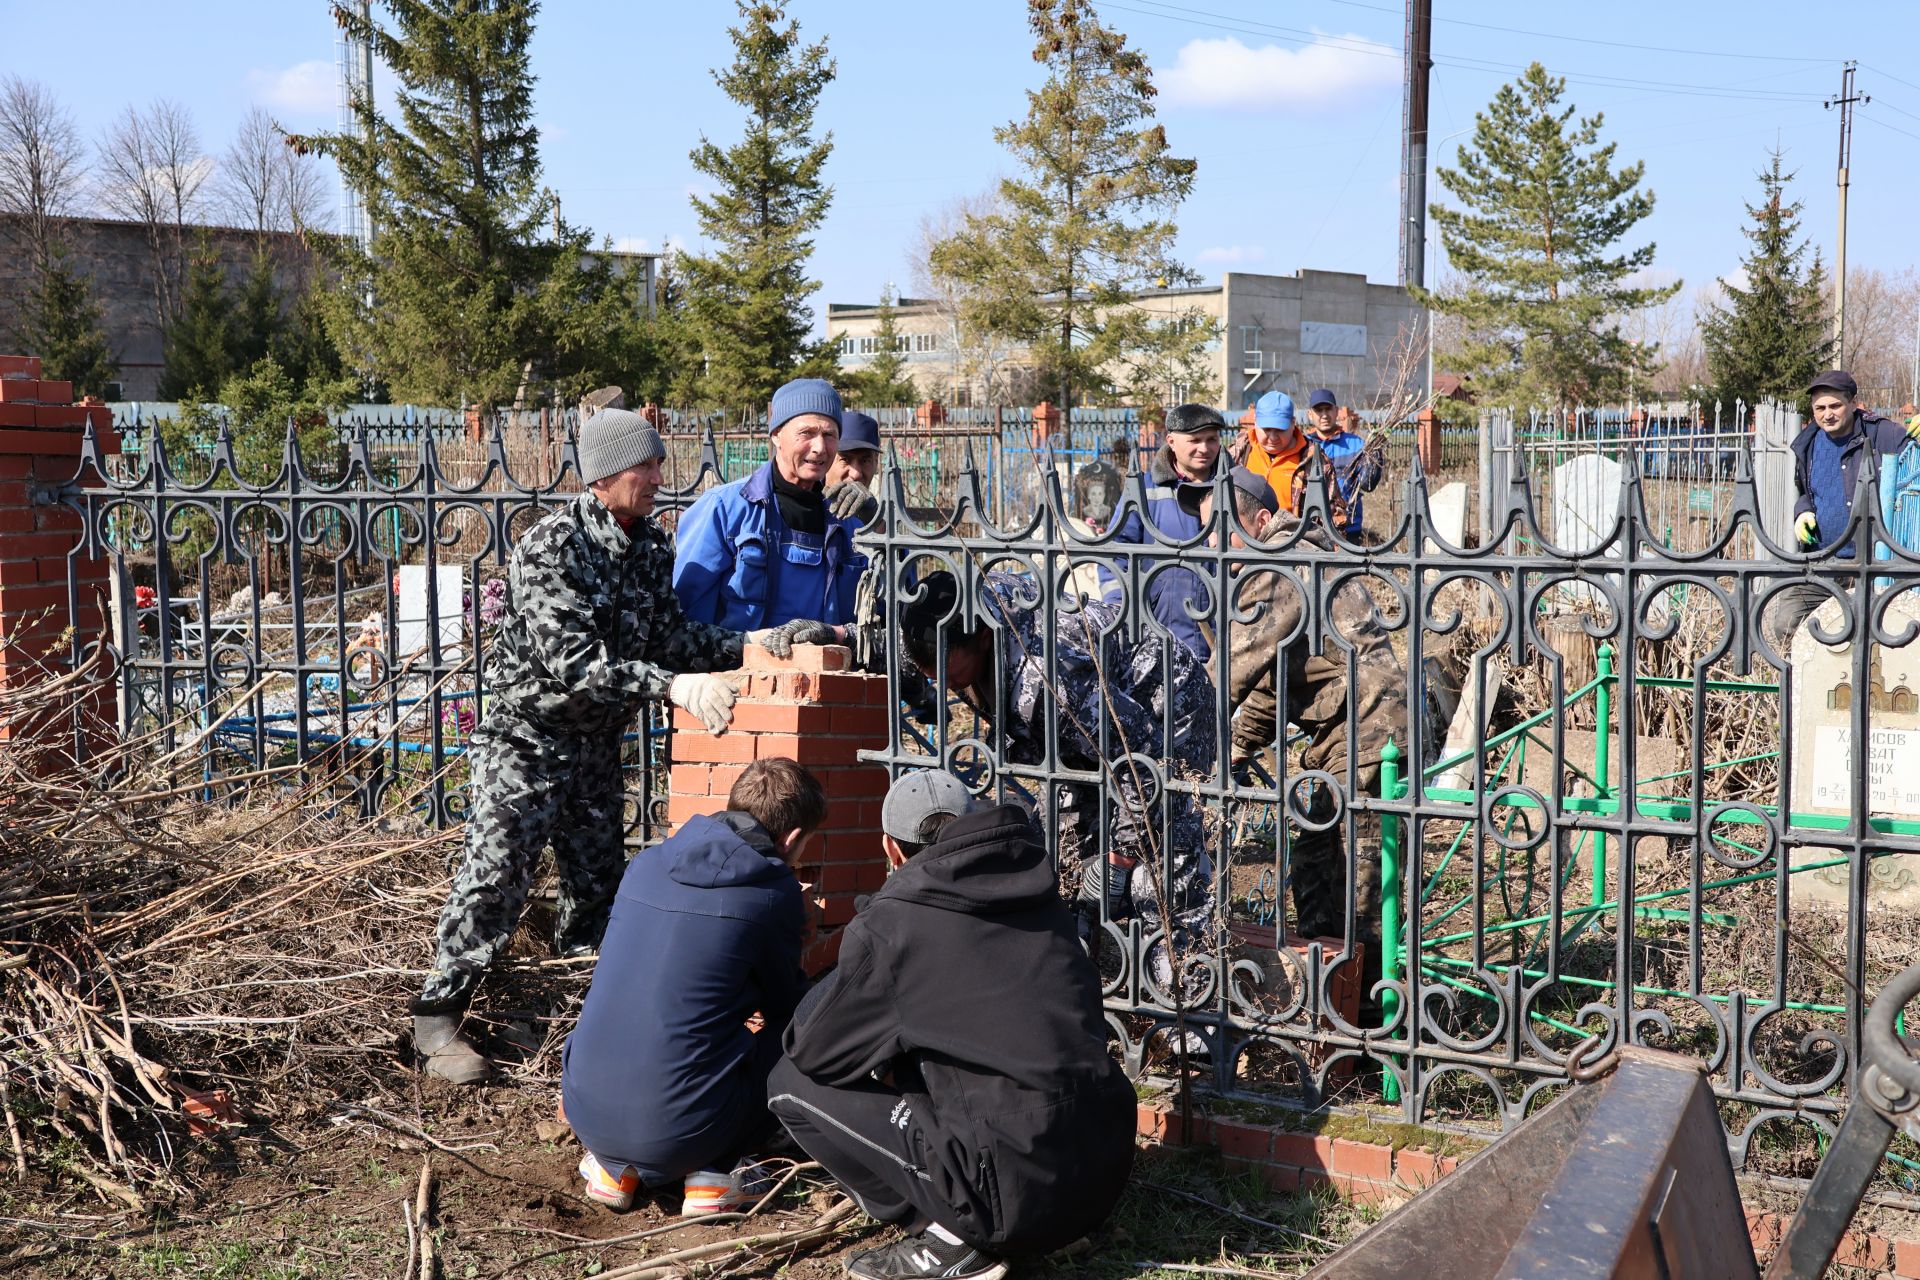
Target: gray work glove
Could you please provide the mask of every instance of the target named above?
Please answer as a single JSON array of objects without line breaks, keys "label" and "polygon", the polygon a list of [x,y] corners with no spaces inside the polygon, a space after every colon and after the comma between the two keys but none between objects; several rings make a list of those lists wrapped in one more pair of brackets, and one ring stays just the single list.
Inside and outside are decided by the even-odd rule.
[{"label": "gray work glove", "polygon": [[838,631],[831,626],[814,620],[796,619],[779,626],[746,632],[744,638],[747,642],[761,646],[777,658],[791,657],[793,644],[833,644],[839,641]]},{"label": "gray work glove", "polygon": [[853,519],[863,525],[872,523],[879,510],[879,500],[867,486],[858,481],[847,480],[828,487],[823,496],[829,512],[835,519]]},{"label": "gray work glove", "polygon": [[712,734],[723,734],[730,723],[737,694],[735,683],[727,677],[709,673],[688,673],[674,676],[669,684],[669,700],[675,705],[688,711],[701,721]]}]

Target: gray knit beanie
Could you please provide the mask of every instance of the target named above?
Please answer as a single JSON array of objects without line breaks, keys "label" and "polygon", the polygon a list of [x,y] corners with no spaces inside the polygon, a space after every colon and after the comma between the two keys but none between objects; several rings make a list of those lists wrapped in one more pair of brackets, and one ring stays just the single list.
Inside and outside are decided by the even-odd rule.
[{"label": "gray knit beanie", "polygon": [[664,443],[656,430],[639,414],[623,409],[603,408],[586,420],[579,429],[578,452],[582,482],[587,485],[647,461],[666,458]]}]

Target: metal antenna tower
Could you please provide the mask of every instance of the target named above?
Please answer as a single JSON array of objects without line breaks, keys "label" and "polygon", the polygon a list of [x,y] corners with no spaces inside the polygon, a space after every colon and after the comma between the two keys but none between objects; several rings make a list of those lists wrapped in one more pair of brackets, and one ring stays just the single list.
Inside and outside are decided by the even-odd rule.
[{"label": "metal antenna tower", "polygon": [[[339,85],[338,118],[340,133],[348,134],[364,128],[358,109],[360,102],[371,102],[372,54],[370,41],[356,38],[343,22],[336,40],[336,58]],[[339,172],[341,192],[342,231],[359,242],[363,248],[370,245],[373,230],[370,211],[361,203],[343,167]],[[370,24],[370,0],[356,0],[353,7],[361,23]]]},{"label": "metal antenna tower", "polygon": [[1837,177],[1838,205],[1834,332],[1836,361],[1843,366],[1847,364],[1844,342],[1846,303],[1846,251],[1848,198],[1853,104],[1870,102],[1870,96],[1854,94],[1856,62],[1849,60],[1844,64],[1841,94],[1825,101],[1825,108],[1840,107],[1840,126]]}]

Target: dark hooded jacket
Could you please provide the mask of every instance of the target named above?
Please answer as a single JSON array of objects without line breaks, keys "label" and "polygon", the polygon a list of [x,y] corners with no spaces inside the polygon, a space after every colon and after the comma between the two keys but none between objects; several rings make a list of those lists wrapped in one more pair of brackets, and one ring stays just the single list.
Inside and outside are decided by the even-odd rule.
[{"label": "dark hooded jacket", "polygon": [[[800,887],[790,867],[774,854],[773,838],[744,813],[692,818],[664,843],[635,855],[623,876],[580,1018],[565,1047],[562,1087],[567,1119],[586,1147],[601,1158],[669,1172],[718,1127],[735,1124],[743,1107],[764,1114],[766,1077],[779,1055],[780,1039],[806,985],[799,966],[805,918]],[[744,1024],[755,1011],[764,1016],[766,1029],[755,1035]]]},{"label": "dark hooded jacket", "polygon": [[1058,895],[1055,875],[1023,809],[1008,805],[954,819],[935,842],[893,873],[845,929],[833,983],[787,1032],[787,1053],[793,1065],[821,1085],[852,1087],[880,1070],[903,1092],[926,1128],[930,1169],[949,1204],[988,1206],[1002,1229],[993,1245],[1021,1251],[1046,1251],[1068,1244],[1104,1222],[1125,1185],[1132,1161],[1135,1100],[1131,1086],[1107,1048],[1098,974],[1076,939],[1074,920]]}]

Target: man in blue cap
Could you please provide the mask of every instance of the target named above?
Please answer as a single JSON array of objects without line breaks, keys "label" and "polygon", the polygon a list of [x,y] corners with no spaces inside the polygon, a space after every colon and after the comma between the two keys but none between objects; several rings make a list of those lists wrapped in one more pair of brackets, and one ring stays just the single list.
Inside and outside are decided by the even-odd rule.
[{"label": "man in blue cap", "polygon": [[1378,451],[1356,433],[1342,428],[1337,400],[1332,390],[1321,388],[1311,391],[1308,402],[1313,424],[1312,444],[1322,458],[1328,484],[1328,495],[1339,534],[1349,540],[1359,538],[1363,525],[1363,494],[1377,487],[1384,475],[1384,466]]},{"label": "man in blue cap", "polygon": [[852,619],[858,583],[868,561],[852,544],[857,522],[831,513],[823,493],[839,449],[843,412],[839,394],[827,381],[811,378],[791,380],[774,391],[769,419],[771,460],[743,479],[715,487],[700,496],[679,520],[673,586],[687,617],[743,631],[804,619],[836,626]]},{"label": "man in blue cap", "polygon": [[878,512],[879,502],[873,491],[873,483],[879,470],[881,445],[878,421],[867,414],[853,410],[844,410],[838,453],[826,479],[825,502],[836,518],[852,519],[862,527],[871,524]]}]

